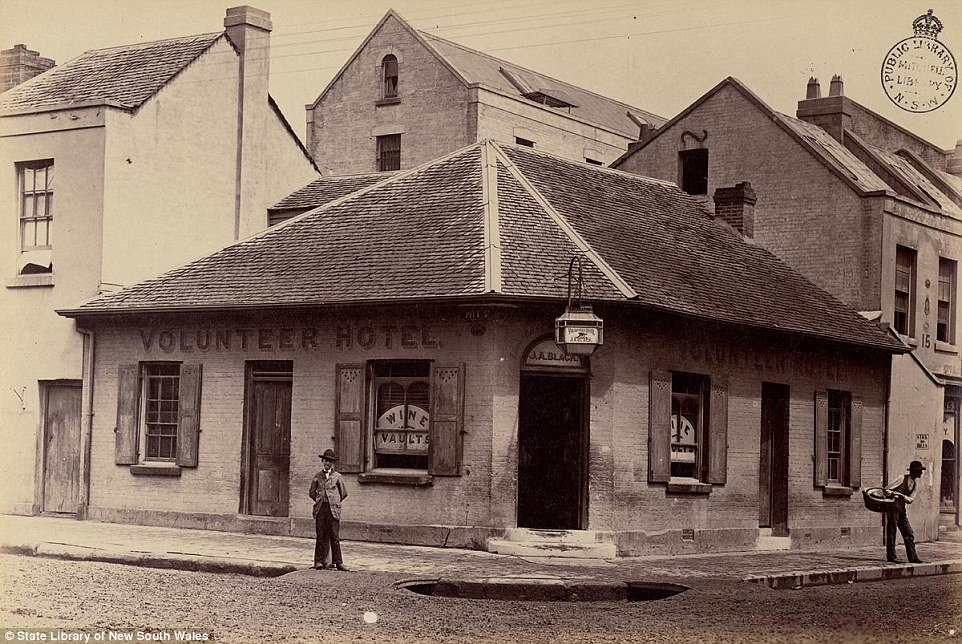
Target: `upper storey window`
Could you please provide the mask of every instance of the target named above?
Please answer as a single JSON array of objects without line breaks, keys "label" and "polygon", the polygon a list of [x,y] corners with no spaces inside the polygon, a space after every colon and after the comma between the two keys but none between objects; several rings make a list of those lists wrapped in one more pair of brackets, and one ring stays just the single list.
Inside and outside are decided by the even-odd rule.
[{"label": "upper storey window", "polygon": [[386,55],[382,61],[382,98],[394,98],[398,96],[398,59],[393,55]]},{"label": "upper storey window", "polygon": [[708,191],[708,149],[692,149],[679,152],[679,169],[681,188],[687,193],[693,195],[706,195]]},{"label": "upper storey window", "polygon": [[21,255],[18,270],[22,274],[45,273],[53,272],[51,260],[54,183],[54,160],[43,160],[18,164],[19,186],[20,251]]},{"label": "upper storey window", "polygon": [[897,245],[896,254],[894,307],[893,326],[899,334],[914,337],[914,313],[916,258],[916,250]]}]

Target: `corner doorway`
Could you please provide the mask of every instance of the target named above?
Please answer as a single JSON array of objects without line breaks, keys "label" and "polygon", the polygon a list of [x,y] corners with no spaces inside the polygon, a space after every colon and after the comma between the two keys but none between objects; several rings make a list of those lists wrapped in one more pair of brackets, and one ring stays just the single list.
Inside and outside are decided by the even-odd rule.
[{"label": "corner doorway", "polygon": [[586,359],[565,356],[551,339],[543,339],[528,350],[522,368],[519,391],[518,470],[517,527],[536,529],[571,530],[584,529],[587,524],[588,385]]},{"label": "corner doorway", "polygon": [[764,382],[762,386],[762,398],[759,467],[759,527],[772,529],[772,536],[785,537],[789,535],[788,525],[789,421],[790,386]]}]

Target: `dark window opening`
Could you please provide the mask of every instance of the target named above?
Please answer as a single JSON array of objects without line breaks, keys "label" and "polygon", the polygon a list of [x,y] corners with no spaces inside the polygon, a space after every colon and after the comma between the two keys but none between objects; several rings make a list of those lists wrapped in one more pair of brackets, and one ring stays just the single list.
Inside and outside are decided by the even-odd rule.
[{"label": "dark window opening", "polygon": [[377,136],[377,171],[395,171],[400,169],[401,147],[401,134],[391,134],[393,135]]},{"label": "dark window opening", "polygon": [[604,165],[602,161],[586,157],[585,162],[592,165],[600,166]]},{"label": "dark window opening", "polygon": [[707,195],[708,189],[708,149],[694,149],[679,152],[679,158],[681,169],[681,187],[686,193],[694,195]]},{"label": "dark window opening", "polygon": [[533,148],[535,147],[535,142],[530,140],[519,137],[515,137],[515,144]]},{"label": "dark window opening", "polygon": [[827,475],[828,481],[848,485],[848,446],[850,431],[851,405],[851,397],[849,392],[843,391],[827,390],[828,406],[827,451]]}]

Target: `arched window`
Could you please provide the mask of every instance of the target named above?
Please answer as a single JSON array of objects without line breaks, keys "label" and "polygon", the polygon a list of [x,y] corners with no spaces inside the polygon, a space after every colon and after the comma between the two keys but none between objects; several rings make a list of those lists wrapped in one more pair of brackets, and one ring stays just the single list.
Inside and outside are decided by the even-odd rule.
[{"label": "arched window", "polygon": [[383,98],[392,98],[397,96],[398,80],[398,59],[393,55],[386,55],[382,61],[383,93]]}]

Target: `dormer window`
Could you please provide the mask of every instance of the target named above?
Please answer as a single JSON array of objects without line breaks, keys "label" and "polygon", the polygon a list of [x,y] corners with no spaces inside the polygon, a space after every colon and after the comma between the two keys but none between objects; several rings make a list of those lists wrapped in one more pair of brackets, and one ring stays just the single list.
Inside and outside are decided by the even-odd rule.
[{"label": "dormer window", "polygon": [[382,78],[383,82],[382,91],[382,98],[396,98],[398,95],[398,59],[393,55],[386,55],[382,61]]}]

